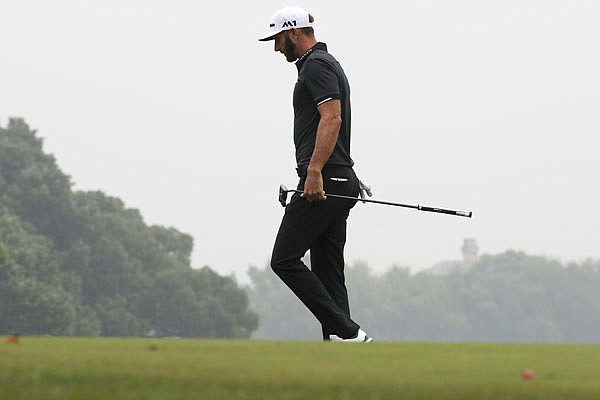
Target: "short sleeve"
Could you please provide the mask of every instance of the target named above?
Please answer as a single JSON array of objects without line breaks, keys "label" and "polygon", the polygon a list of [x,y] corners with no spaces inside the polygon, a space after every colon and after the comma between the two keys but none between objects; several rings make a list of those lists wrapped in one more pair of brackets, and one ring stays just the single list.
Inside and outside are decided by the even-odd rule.
[{"label": "short sleeve", "polygon": [[318,58],[308,59],[304,67],[304,81],[316,104],[319,104],[330,99],[340,99],[341,96],[338,78],[337,74],[333,65],[326,61]]}]

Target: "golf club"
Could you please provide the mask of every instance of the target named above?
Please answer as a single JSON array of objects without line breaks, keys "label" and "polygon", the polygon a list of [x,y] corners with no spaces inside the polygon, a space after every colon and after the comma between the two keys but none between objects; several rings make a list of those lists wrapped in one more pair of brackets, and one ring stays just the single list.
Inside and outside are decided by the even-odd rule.
[{"label": "golf club", "polygon": [[[470,218],[472,215],[472,211],[462,211],[445,209],[418,205],[411,205],[392,202],[354,197],[327,193],[326,196],[329,197],[353,200],[372,203],[402,207],[416,209],[422,211],[434,212]],[[291,192],[303,194],[303,191],[293,189],[289,189],[284,185],[280,185],[279,190],[279,201],[284,208],[286,205],[287,193]]]}]

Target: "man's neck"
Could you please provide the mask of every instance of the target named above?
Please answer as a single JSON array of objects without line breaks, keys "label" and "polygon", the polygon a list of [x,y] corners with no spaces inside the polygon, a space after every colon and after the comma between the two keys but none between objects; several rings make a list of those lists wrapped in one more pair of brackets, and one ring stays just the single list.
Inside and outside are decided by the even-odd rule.
[{"label": "man's neck", "polygon": [[306,53],[306,52],[317,44],[317,40],[315,38],[311,38],[305,40],[298,44],[298,49],[299,57],[300,57]]}]

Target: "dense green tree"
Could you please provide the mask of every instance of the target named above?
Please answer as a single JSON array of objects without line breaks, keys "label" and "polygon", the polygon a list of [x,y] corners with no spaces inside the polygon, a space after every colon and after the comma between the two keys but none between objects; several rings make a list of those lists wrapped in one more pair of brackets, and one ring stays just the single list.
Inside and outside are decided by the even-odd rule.
[{"label": "dense green tree", "polygon": [[470,340],[511,340],[516,337],[521,341],[559,341],[561,335],[555,320],[555,310],[550,306],[549,297],[554,285],[554,279],[550,280],[544,277],[561,277],[567,271],[558,261],[537,257],[529,256],[521,252],[510,251],[496,256],[484,256],[473,269],[462,275],[462,281],[455,280],[455,288],[460,295],[461,305],[473,327]]},{"label": "dense green tree", "polygon": [[58,249],[63,249],[74,235],[75,222],[71,206],[71,184],[69,178],[60,171],[53,156],[45,154],[42,150],[43,141],[39,138],[35,134],[21,118],[11,118],[6,130],[0,128],[0,182],[0,189],[2,193],[2,204],[22,219],[33,225],[38,233],[46,235],[53,240]]},{"label": "dense green tree", "polygon": [[173,228],[167,228],[159,226],[150,226],[150,232],[157,246],[156,250],[161,253],[174,257],[181,262],[187,265],[191,263],[191,255],[193,248],[193,240],[191,236],[182,233]]},{"label": "dense green tree", "polygon": [[[378,340],[425,341],[507,341],[530,342],[600,342],[600,262],[591,260],[578,264],[563,265],[557,260],[528,255],[522,252],[508,251],[497,255],[485,255],[470,269],[456,270],[446,275],[435,275],[424,272],[413,274],[407,268],[394,267],[381,275],[375,275],[364,262],[359,262],[349,266],[346,272],[352,316]],[[263,338],[281,338],[316,339],[320,334],[318,323],[268,268],[263,270],[251,268],[249,272],[252,284],[247,288],[252,306],[259,314],[262,323],[255,336]]]},{"label": "dense green tree", "polygon": [[[192,286],[197,293],[202,293],[206,295],[207,301],[209,320],[214,321],[213,330],[210,336],[223,337],[249,337],[258,326],[258,316],[253,312],[241,312],[249,308],[249,301],[246,292],[240,291],[234,279],[230,277],[222,277],[206,266],[198,270],[194,270],[191,282]],[[226,301],[221,301],[222,298],[226,298]]]},{"label": "dense green tree", "polygon": [[51,241],[43,236],[29,232],[22,225],[17,217],[4,211],[0,211],[0,331],[9,332],[17,332],[61,334],[72,334],[76,313],[73,296],[65,288],[60,271],[61,255],[53,249]]},{"label": "dense green tree", "polygon": [[193,238],[175,229],[146,225],[138,210],[127,208],[121,200],[98,191],[88,192],[72,192],[70,178],[61,172],[53,156],[43,153],[42,142],[22,119],[11,119],[6,129],[0,127],[0,332],[19,332],[27,334],[138,336],[148,334],[163,335],[219,337],[249,337],[259,324],[256,314],[249,310],[247,295],[231,277],[222,277],[206,267],[196,271],[190,267]]},{"label": "dense green tree", "polygon": [[552,277],[553,288],[548,295],[550,307],[554,310],[557,317],[560,321],[561,333],[564,338],[577,338],[577,341],[600,343],[600,260],[586,260],[580,264],[572,263],[567,266],[563,274]]}]

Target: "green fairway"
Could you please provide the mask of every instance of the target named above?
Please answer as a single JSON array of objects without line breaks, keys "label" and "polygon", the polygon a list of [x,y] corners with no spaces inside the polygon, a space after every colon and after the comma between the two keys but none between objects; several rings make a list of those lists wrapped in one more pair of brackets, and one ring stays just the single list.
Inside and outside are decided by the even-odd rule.
[{"label": "green fairway", "polygon": [[[600,399],[600,346],[585,345],[468,344],[385,343],[357,344],[306,342],[144,339],[22,338],[18,344],[0,343],[0,399],[14,400],[49,399],[162,399],[389,399]],[[536,371],[536,377],[531,380],[521,379],[520,372],[527,367]]]}]

